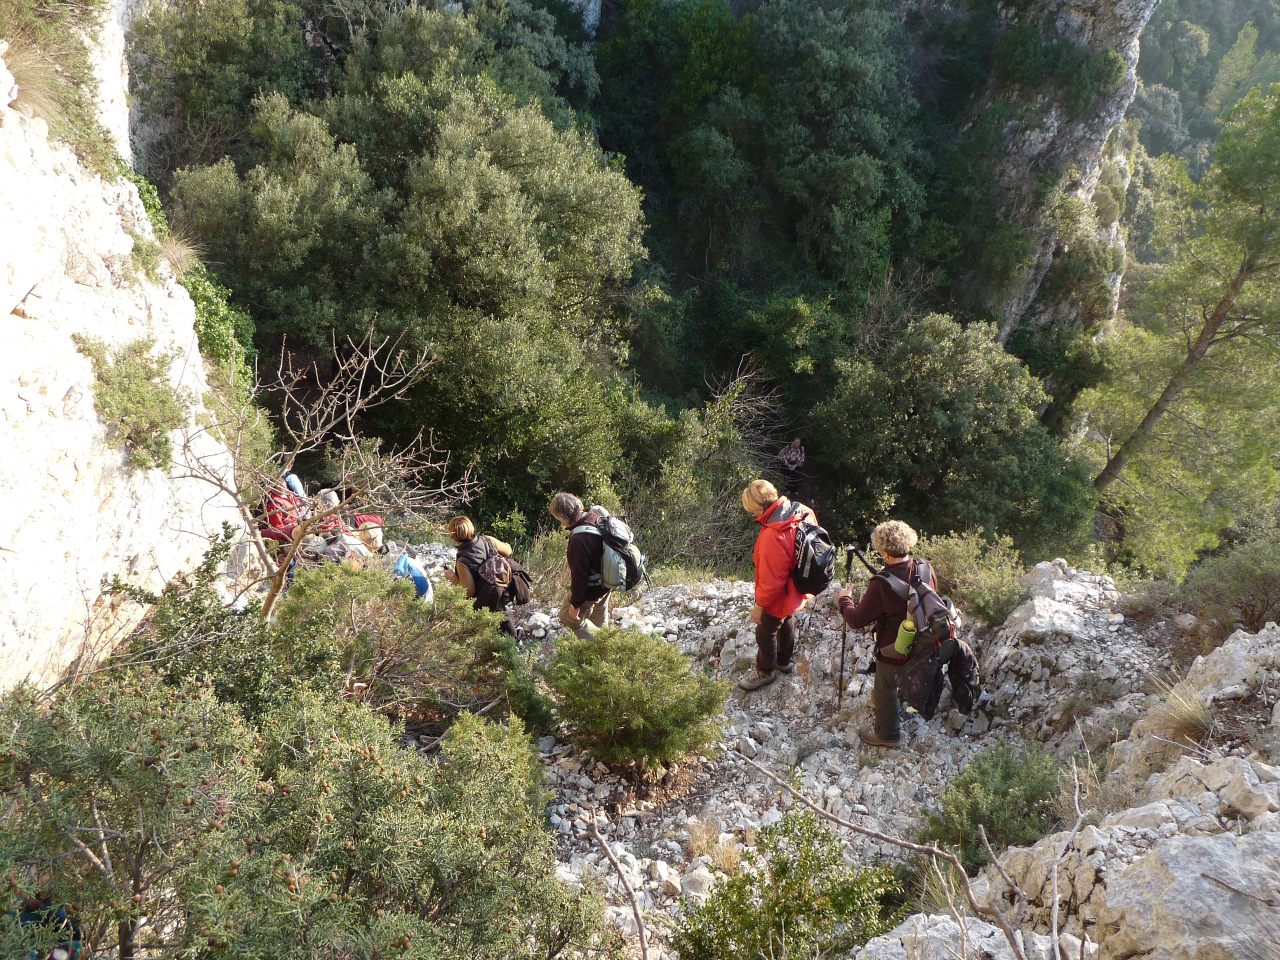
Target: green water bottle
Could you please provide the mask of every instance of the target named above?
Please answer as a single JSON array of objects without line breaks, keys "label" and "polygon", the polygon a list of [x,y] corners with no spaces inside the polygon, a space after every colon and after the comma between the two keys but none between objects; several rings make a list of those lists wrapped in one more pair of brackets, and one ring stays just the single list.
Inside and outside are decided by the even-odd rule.
[{"label": "green water bottle", "polygon": [[900,624],[894,646],[896,652],[903,656],[909,655],[916,636],[916,627],[912,619],[906,619]]}]

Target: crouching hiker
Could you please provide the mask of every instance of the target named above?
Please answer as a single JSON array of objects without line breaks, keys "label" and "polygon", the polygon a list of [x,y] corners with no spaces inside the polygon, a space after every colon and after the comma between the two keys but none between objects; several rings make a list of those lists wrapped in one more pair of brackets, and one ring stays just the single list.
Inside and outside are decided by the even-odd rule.
[{"label": "crouching hiker", "polygon": [[447,581],[462,588],[468,597],[474,600],[474,610],[486,609],[504,615],[500,628],[506,633],[514,635],[514,628],[506,612],[510,599],[512,568],[510,560],[512,549],[510,545],[490,535],[477,535],[473,522],[465,516],[456,516],[449,521],[448,532],[456,547],[456,559],[453,569],[443,572]]},{"label": "crouching hiker", "polygon": [[754,670],[737,683],[743,691],[752,691],[773,682],[779,672],[790,674],[794,669],[795,615],[811,597],[797,586],[793,576],[796,564],[796,533],[800,522],[818,523],[812,510],[803,504],[780,496],[774,484],[758,478],[742,491],[742,506],[761,526],[753,548],[753,560],[755,571],[755,602],[750,617],[756,625],[757,655]]},{"label": "crouching hiker", "polygon": [[588,638],[609,621],[609,589],[601,582],[604,556],[604,541],[597,528],[604,518],[595,511],[587,511],[578,496],[561,491],[555,495],[549,506],[549,512],[570,534],[566,555],[570,578],[569,594],[560,610],[560,623],[580,638]]}]

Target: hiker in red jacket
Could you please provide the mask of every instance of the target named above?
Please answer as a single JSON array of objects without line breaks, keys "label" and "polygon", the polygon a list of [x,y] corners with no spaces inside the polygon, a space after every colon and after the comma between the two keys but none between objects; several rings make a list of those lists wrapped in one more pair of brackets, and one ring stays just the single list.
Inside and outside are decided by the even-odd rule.
[{"label": "hiker in red jacket", "polygon": [[771,683],[779,673],[792,673],[795,634],[794,615],[811,597],[800,592],[794,581],[796,527],[802,521],[817,523],[816,517],[807,506],[780,496],[774,484],[761,479],[752,482],[742,493],[742,505],[761,525],[753,550],[755,573],[755,603],[750,617],[756,625],[757,656],[754,670],[738,682],[738,688],[749,692]]},{"label": "hiker in red jacket", "polygon": [[[898,671],[909,658],[893,650],[899,629],[907,614],[907,601],[898,596],[883,578],[877,576],[870,580],[860,600],[855,601],[852,586],[844,588],[838,599],[839,609],[846,625],[858,629],[875,624],[875,677],[872,694],[874,729],[863,727],[856,731],[863,742],[871,746],[898,747],[901,741],[898,701]],[[919,539],[917,533],[905,522],[894,520],[879,524],[872,532],[872,546],[886,562],[883,571],[907,583],[915,582],[917,562],[909,555]],[[930,567],[928,585],[937,590],[936,577]]]}]

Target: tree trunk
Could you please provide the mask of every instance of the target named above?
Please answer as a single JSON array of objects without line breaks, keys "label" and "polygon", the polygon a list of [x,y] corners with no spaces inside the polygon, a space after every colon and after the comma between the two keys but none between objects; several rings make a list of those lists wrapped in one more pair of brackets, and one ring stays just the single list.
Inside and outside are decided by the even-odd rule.
[{"label": "tree trunk", "polygon": [[1148,439],[1171,405],[1184,390],[1192,375],[1210,351],[1214,340],[1245,283],[1253,273],[1254,267],[1247,259],[1237,271],[1226,294],[1222,297],[1205,323],[1178,370],[1173,375],[1133,433],[1121,444],[1095,479],[1094,486],[1098,492],[1103,492],[1118,478],[1133,455]]}]

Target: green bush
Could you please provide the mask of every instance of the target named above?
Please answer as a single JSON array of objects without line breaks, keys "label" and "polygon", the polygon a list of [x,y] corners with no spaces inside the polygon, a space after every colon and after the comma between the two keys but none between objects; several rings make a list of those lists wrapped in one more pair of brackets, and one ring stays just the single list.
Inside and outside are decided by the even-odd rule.
[{"label": "green bush", "polygon": [[964,612],[977,616],[989,624],[996,625],[1004,621],[1024,596],[1020,580],[1026,571],[1020,557],[1008,537],[989,538],[980,530],[976,532],[956,533],[923,539],[915,552],[932,563],[939,580],[940,588],[957,602]]},{"label": "green bush", "polygon": [[[831,515],[821,518],[839,535],[859,535],[890,510],[919,529],[983,529],[1010,536],[1023,551],[1077,536],[1090,522],[1093,496],[1085,466],[1068,458],[1036,415],[1046,396],[1038,380],[999,344],[994,327],[979,323],[961,324],[946,315],[933,314],[910,323],[873,360],[864,356],[840,362],[831,398],[814,411],[826,428],[810,448],[810,457],[835,479]],[[868,429],[869,424],[889,425],[884,429]]]},{"label": "green bush", "polygon": [[940,811],[930,814],[921,840],[935,842],[954,850],[970,875],[990,861],[979,835],[978,826],[983,827],[993,850],[997,853],[1010,846],[1031,844],[1048,833],[1057,823],[1054,800],[1059,788],[1059,760],[1038,745],[1015,746],[1003,744],[976,756],[944,792]]},{"label": "green bush", "polygon": [[438,760],[428,760],[397,744],[397,730],[365,707],[316,692],[294,692],[251,727],[201,684],[165,682],[151,673],[127,671],[61,690],[45,705],[26,689],[0,697],[0,720],[6,732],[0,763],[0,784],[9,800],[0,816],[0,866],[10,882],[0,895],[0,942],[16,957],[49,944],[50,930],[15,924],[18,908],[29,900],[69,910],[82,929],[86,955],[202,957],[219,954],[284,958],[311,956],[407,957],[411,960],[540,960],[562,956],[571,945],[588,957],[617,957],[618,937],[607,930],[598,898],[569,890],[556,879],[552,838],[542,822],[541,768],[522,728],[462,717],[444,739]]},{"label": "green bush", "polygon": [[549,725],[550,711],[536,690],[530,662],[517,650],[514,639],[498,630],[499,615],[476,609],[462,591],[439,584],[433,604],[422,604],[407,581],[397,580],[379,568],[356,570],[344,565],[328,564],[299,574],[279,605],[277,643],[284,661],[309,657],[317,643],[328,648],[327,663],[342,674],[342,694],[397,718],[416,731],[439,734],[461,713],[500,706],[498,715],[509,710],[523,716],[535,729]]},{"label": "green bush", "polygon": [[759,960],[776,957],[823,957],[852,956],[857,947],[891,929],[896,919],[885,905],[897,892],[891,872],[883,867],[850,867],[844,860],[842,842],[811,813],[792,814],[760,833],[757,849],[746,854],[744,869],[715,888],[705,904],[692,908],[681,920],[673,942],[680,960]]},{"label": "green bush", "polygon": [[1280,622],[1280,536],[1273,534],[1267,537],[1238,545],[1220,555],[1206,559],[1193,567],[1176,598],[1183,607],[1213,625],[1215,635],[1220,641],[1230,634],[1239,623],[1252,632],[1260,631],[1268,621]]},{"label": "green bush", "polygon": [[0,915],[8,917],[13,903],[31,898],[55,905],[68,905],[82,928],[88,955],[115,948],[120,956],[134,956],[186,929],[186,913],[202,896],[211,897],[213,887],[241,845],[245,819],[252,819],[256,780],[254,736],[233,709],[217,702],[208,688],[193,683],[174,688],[148,672],[122,672],[62,689],[46,706],[29,689],[12,691],[0,699],[0,715],[6,735],[0,758],[0,787],[9,800],[0,816],[0,867],[11,880]]},{"label": "green bush", "polygon": [[170,354],[155,354],[152,339],[134,340],[110,352],[104,343],[92,338],[76,336],[75,341],[80,351],[90,359],[95,373],[94,393],[95,407],[100,417],[113,429],[112,444],[126,451],[129,460],[136,468],[167,470],[173,463],[173,448],[169,433],[186,425],[192,400],[172,385],[168,372],[174,357]]},{"label": "green bush", "polygon": [[703,749],[715,740],[720,730],[717,716],[722,709],[729,686],[698,673],[676,648],[662,638],[635,629],[604,628],[589,639],[562,639],[548,676],[560,717],[569,725],[571,738],[607,763],[655,765]]}]

